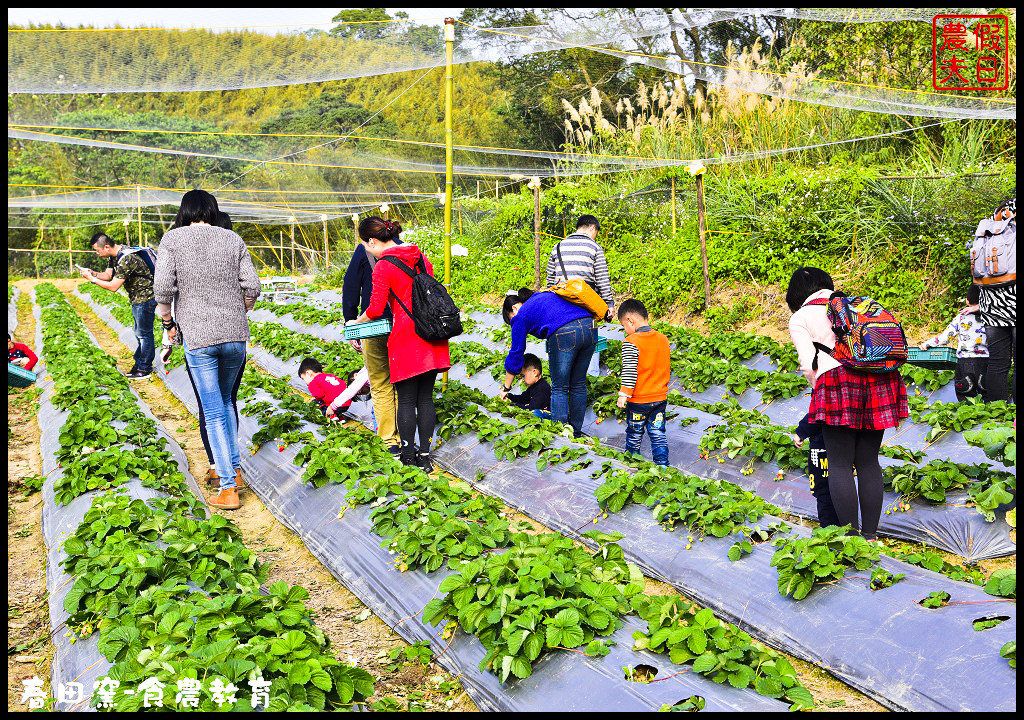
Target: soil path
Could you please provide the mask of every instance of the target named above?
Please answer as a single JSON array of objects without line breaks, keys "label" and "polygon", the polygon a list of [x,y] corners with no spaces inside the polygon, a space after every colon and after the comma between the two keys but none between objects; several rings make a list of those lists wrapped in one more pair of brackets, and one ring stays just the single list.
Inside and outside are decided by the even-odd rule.
[{"label": "soil path", "polygon": [[[34,677],[44,680],[44,690],[48,689],[52,645],[49,638],[49,620],[45,574],[46,551],[41,532],[41,494],[36,490],[30,491],[24,478],[41,474],[41,457],[39,449],[39,428],[36,421],[38,390],[34,387],[8,390],[8,647],[8,711],[26,711],[26,707],[21,701],[24,680]],[[19,299],[16,339],[34,346],[34,319],[31,312],[31,300],[23,293]]]}]

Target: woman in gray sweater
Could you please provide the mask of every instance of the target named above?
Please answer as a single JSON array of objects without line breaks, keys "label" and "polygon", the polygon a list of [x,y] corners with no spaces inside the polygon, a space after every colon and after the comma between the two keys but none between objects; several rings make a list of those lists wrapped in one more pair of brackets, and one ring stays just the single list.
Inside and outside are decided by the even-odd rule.
[{"label": "woman in gray sweater", "polygon": [[[215,197],[203,190],[191,190],[183,196],[174,227],[163,236],[159,248],[154,281],[154,294],[158,304],[157,312],[172,339],[179,333],[185,352],[186,367],[197,396],[201,418],[205,424],[215,467],[219,492],[207,500],[211,506],[226,509],[239,508],[238,489],[241,478],[236,416],[232,410],[232,400],[244,368],[249,329],[246,315],[259,295],[259,280],[244,241],[234,232],[217,226],[219,210]],[[170,313],[173,302],[175,317]]]}]

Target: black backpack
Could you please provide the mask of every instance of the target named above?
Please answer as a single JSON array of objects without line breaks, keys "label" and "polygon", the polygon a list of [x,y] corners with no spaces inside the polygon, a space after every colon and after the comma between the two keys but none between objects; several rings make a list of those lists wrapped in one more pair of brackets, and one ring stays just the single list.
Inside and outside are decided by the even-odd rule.
[{"label": "black backpack", "polygon": [[392,290],[397,302],[413,321],[416,334],[426,341],[434,343],[445,341],[463,333],[459,310],[452,300],[444,286],[428,273],[421,254],[413,271],[405,263],[392,256],[385,256],[379,259],[390,262],[412,278],[411,312]]}]

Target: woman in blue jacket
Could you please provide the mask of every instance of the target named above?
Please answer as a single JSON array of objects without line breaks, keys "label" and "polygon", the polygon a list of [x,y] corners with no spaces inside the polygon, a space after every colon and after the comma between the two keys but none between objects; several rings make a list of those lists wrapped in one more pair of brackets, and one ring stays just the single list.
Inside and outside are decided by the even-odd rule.
[{"label": "woman in blue jacket", "polygon": [[503,384],[502,399],[510,392],[514,379],[522,370],[527,334],[546,340],[551,386],[551,412],[553,421],[568,422],[577,438],[581,435],[587,400],[586,375],[597,341],[597,332],[592,314],[585,308],[574,304],[551,292],[535,292],[524,288],[506,296],[502,308],[502,319],[511,326],[511,346],[505,361],[506,373]]}]

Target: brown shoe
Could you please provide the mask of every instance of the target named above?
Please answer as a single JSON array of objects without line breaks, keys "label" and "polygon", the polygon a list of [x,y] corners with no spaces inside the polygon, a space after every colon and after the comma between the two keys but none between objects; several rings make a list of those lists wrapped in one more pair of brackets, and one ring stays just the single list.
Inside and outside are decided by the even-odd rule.
[{"label": "brown shoe", "polygon": [[216,474],[216,470],[214,467],[210,467],[207,472],[205,476],[205,481],[208,486],[215,489],[219,489],[219,482],[218,477]]},{"label": "brown shoe", "polygon": [[242,474],[240,467],[236,469],[235,483],[238,490],[246,489],[247,485],[244,480]]},{"label": "brown shoe", "polygon": [[208,504],[213,507],[230,510],[239,509],[240,505],[237,490],[234,488],[226,488],[220,490],[217,495],[210,496],[207,500]]}]

